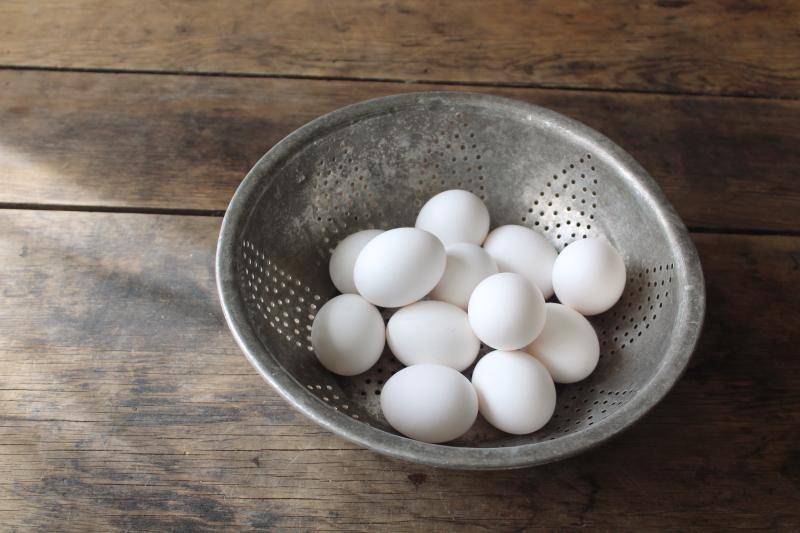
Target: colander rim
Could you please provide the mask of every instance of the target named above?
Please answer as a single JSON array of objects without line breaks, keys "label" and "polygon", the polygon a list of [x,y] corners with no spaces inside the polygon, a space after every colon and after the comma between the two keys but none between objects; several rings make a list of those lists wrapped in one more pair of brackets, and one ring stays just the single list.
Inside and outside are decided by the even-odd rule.
[{"label": "colander rim", "polygon": [[[584,124],[551,110],[526,102],[480,93],[437,91],[433,92],[414,92],[381,97],[345,106],[311,121],[289,134],[263,155],[247,174],[232,197],[222,222],[216,253],[216,284],[225,319],[239,347],[261,376],[291,405],[317,424],[355,444],[398,459],[439,467],[476,470],[521,468],[560,460],[597,446],[628,428],[662,400],[683,373],[699,339],[705,312],[705,290],[702,269],[697,251],[685,226],[652,177],[628,154],[608,138]],[[269,175],[308,142],[332,131],[370,116],[416,107],[430,105],[434,102],[468,106],[488,106],[509,113],[521,115],[544,126],[564,131],[615,167],[617,177],[626,180],[652,209],[676,257],[675,266],[678,281],[684,283],[679,292],[677,316],[682,317],[671,332],[671,342],[660,364],[648,382],[638,389],[635,395],[611,415],[595,424],[550,440],[504,447],[461,447],[423,443],[369,425],[330,407],[312,394],[282,367],[278,361],[261,342],[249,319],[245,304],[235,280],[234,257],[248,220],[249,210],[268,189],[275,175]]]}]

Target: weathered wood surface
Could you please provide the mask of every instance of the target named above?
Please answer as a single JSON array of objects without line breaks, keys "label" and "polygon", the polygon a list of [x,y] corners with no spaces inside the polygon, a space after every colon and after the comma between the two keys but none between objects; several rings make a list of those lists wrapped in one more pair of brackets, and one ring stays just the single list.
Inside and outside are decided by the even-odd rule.
[{"label": "weathered wood surface", "polygon": [[[213,284],[213,254],[220,218],[16,210],[7,207],[196,212],[221,212],[247,169],[276,141],[311,118],[357,100],[413,90],[479,90],[526,100],[561,111],[602,131],[626,149],[654,175],[689,226],[700,230],[797,233],[800,228],[800,127],[800,3],[785,0],[767,3],[659,1],[608,3],[543,1],[461,2],[383,1],[172,2],[79,0],[72,2],[0,2],[0,208],[0,292],[0,531],[213,531],[229,528],[248,530],[478,531],[583,528],[613,530],[800,529],[800,318],[800,237],[695,234],[707,279],[709,312],[699,350],[677,388],[645,420],[613,442],[574,459],[534,469],[479,474],[443,471],[388,460],[324,432],[294,412],[250,369],[224,325]],[[27,69],[151,71],[148,75],[33,71]],[[163,73],[244,74],[248,77],[167,75]]]},{"label": "weathered wood surface", "polygon": [[534,469],[490,474],[442,471],[388,460],[324,432],[291,410],[246,363],[224,325],[215,294],[212,263],[219,218],[4,210],[0,212],[0,295],[0,529],[15,531],[155,530],[210,531],[234,525],[246,530],[487,531],[582,527],[613,530],[673,530],[757,528],[796,530],[800,527],[800,364],[797,356],[800,238],[696,234],[708,285],[708,319],[700,347],[687,373],[666,399],[645,420],[613,442],[571,460]]},{"label": "weathered wood surface", "polygon": [[493,2],[450,0],[432,4],[423,0],[364,2],[357,0],[285,0],[269,2],[182,2],[81,0],[72,2],[11,0],[0,3],[0,64],[52,67],[131,69],[262,74],[521,84],[545,86],[800,97],[800,4],[790,0],[757,3],[749,1],[694,2],[678,0],[627,2],[498,1]]},{"label": "weathered wood surface", "polygon": [[[238,183],[253,163],[275,142],[310,119],[349,103],[401,91],[459,89],[466,87],[383,83],[172,76],[0,71],[0,175],[3,181],[0,202],[140,208],[224,210]],[[800,181],[795,179],[800,162],[800,101],[623,94],[583,91],[481,88],[485,91],[551,107],[597,128],[630,152],[657,179],[688,225],[695,227],[782,230],[800,230]]]}]

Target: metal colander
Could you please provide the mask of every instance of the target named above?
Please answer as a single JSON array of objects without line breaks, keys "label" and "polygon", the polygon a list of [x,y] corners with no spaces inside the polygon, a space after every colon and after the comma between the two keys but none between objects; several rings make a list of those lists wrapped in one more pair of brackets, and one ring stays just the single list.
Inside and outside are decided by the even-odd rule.
[{"label": "metal colander", "polygon": [[[386,97],[345,107],[313,121],[288,136],[262,157],[241,183],[224,217],[217,252],[217,283],[225,315],[236,340],[252,364],[285,399],[318,424],[353,442],[391,456],[436,466],[476,469],[514,468],[558,460],[602,442],[636,421],[663,397],[685,368],[700,332],[704,310],[704,287],[698,255],[682,222],[649,175],[625,152],[596,131],[554,112],[533,105],[487,95],[436,92]],[[491,212],[492,226],[521,223],[543,233],[559,250],[572,241],[604,234],[624,256],[629,278],[622,298],[608,313],[591,318],[602,344],[599,366],[587,380],[559,388],[555,415],[543,429],[531,435],[512,436],[494,429],[481,419],[464,437],[442,446],[413,441],[392,431],[380,413],[379,396],[383,383],[401,366],[387,350],[371,371],[351,378],[330,374],[316,361],[310,342],[311,323],[318,308],[337,293],[328,276],[328,259],[338,241],[358,229],[413,226],[419,207],[435,193],[454,188],[470,190],[483,199]]]}]

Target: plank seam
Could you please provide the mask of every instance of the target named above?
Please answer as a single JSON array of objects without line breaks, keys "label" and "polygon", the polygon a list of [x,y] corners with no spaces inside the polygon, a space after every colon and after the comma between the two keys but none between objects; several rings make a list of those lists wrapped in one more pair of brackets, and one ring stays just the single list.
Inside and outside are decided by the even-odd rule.
[{"label": "plank seam", "polygon": [[235,72],[140,69],[129,69],[74,67],[32,66],[5,64],[0,64],[0,71],[28,71],[130,75],[153,75],[199,77],[300,80],[319,81],[338,81],[408,85],[417,84],[426,85],[476,87],[487,87],[586,92],[694,97],[735,98],[758,100],[798,101],[800,97],[741,93],[734,92],[708,93],[692,91],[673,91],[623,88],[615,87],[607,88],[518,83],[514,82],[490,82],[455,80],[404,79],[396,78],[333,76],[321,76],[294,74]]},{"label": "plank seam", "polygon": [[0,202],[0,209],[9,210],[65,211],[135,214],[169,215],[184,216],[224,217],[225,210],[170,208],[128,206],[106,206],[71,204],[52,204],[30,203]]}]

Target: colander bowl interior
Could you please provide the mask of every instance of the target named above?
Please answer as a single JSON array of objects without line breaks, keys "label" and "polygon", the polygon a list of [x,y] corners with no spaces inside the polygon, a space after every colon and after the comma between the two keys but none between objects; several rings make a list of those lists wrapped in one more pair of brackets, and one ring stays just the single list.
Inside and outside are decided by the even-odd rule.
[{"label": "colander bowl interior", "polygon": [[[241,349],[261,375],[291,404],[321,426],[360,445],[397,458],[442,467],[477,469],[518,468],[557,460],[597,445],[632,424],[663,398],[685,368],[700,333],[705,303],[702,273],[697,253],[681,220],[652,179],[628,154],[602,135],[576,121],[534,105],[486,95],[436,92],[391,96],[348,106],[313,121],[286,137],[257,162],[238,189],[224,218],[217,250],[217,284],[226,319]],[[492,215],[492,228],[505,224],[527,225],[547,237],[559,250],[574,240],[603,234],[625,256],[628,280],[622,299],[609,311],[591,319],[601,341],[601,358],[595,373],[581,383],[559,387],[556,414],[543,429],[531,435],[513,436],[496,430],[480,419],[467,435],[444,446],[413,441],[393,432],[381,415],[379,401],[382,384],[400,365],[387,350],[374,368],[362,375],[344,378],[329,373],[316,362],[309,340],[314,313],[336,293],[327,273],[330,253],[340,239],[359,229],[413,226],[419,206],[432,195],[451,188],[468,189],[484,199]]]}]

